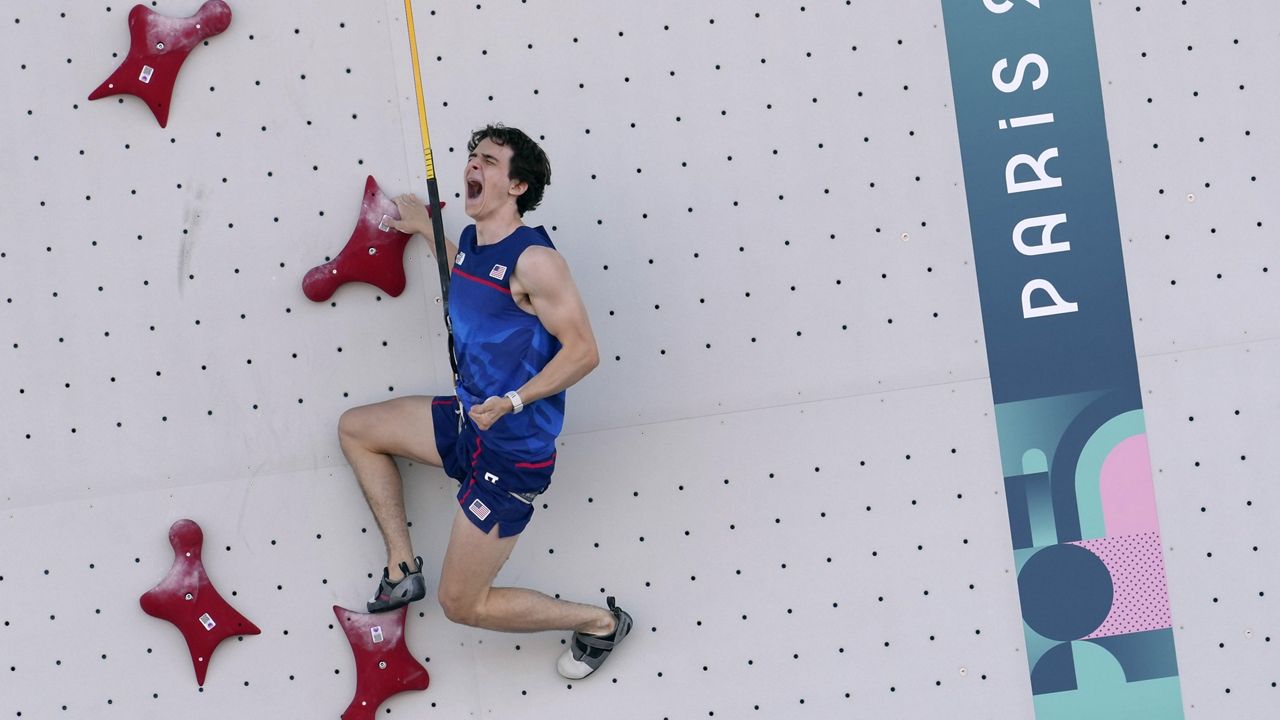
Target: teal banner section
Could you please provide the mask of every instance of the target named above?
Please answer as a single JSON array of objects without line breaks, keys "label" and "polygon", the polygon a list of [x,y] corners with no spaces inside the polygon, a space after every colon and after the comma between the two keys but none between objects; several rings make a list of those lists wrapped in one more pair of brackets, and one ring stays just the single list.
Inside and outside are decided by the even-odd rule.
[{"label": "teal banner section", "polygon": [[1182,719],[1183,710],[1130,315],[1090,5],[1087,0],[942,0],[955,108],[1020,601],[1037,720]]}]

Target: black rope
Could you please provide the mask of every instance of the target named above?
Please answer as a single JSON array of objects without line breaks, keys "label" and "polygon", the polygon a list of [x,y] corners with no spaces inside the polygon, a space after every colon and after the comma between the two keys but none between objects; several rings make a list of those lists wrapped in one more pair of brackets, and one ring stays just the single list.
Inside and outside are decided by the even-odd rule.
[{"label": "black rope", "polygon": [[428,179],[428,190],[433,231],[435,242],[435,252],[441,285],[441,303],[448,340],[448,353],[455,386],[459,383],[460,375],[455,353],[455,343],[449,311],[449,293],[451,273],[447,261],[447,253],[437,183],[433,177]]}]

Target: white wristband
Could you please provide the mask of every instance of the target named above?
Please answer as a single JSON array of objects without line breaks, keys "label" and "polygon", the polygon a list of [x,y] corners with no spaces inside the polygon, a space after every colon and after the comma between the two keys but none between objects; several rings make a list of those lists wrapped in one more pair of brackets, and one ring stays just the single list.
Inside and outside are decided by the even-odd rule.
[{"label": "white wristband", "polygon": [[512,413],[520,413],[522,410],[524,405],[519,395],[516,391],[510,391],[505,394],[505,397],[511,401],[513,406]]}]

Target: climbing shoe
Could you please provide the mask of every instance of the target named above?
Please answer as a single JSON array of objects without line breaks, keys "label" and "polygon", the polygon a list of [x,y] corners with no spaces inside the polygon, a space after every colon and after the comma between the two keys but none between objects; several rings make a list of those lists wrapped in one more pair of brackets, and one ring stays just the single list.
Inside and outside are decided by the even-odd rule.
[{"label": "climbing shoe", "polygon": [[373,597],[367,604],[367,609],[371,614],[393,610],[425,597],[426,593],[426,585],[422,573],[422,557],[416,557],[416,569],[411,570],[406,562],[400,562],[399,567],[404,576],[394,583],[388,580],[388,569],[384,568],[380,582]]},{"label": "climbing shoe", "polygon": [[630,632],[633,622],[629,614],[617,606],[614,597],[607,597],[608,610],[615,616],[616,624],[614,631],[606,636],[595,636],[574,632],[570,646],[558,660],[557,669],[563,677],[574,680],[585,678],[601,666],[610,654]]}]

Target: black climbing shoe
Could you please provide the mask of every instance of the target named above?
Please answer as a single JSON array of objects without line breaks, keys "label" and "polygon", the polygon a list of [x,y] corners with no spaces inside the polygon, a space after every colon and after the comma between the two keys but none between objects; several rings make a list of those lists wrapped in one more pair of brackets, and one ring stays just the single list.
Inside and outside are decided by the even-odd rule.
[{"label": "black climbing shoe", "polygon": [[426,594],[426,585],[422,573],[422,557],[416,557],[416,569],[411,571],[406,563],[402,562],[398,565],[405,577],[392,584],[388,578],[388,570],[384,568],[381,580],[373,597],[367,604],[368,613],[376,613],[390,611],[406,605],[411,602],[424,598]]}]

